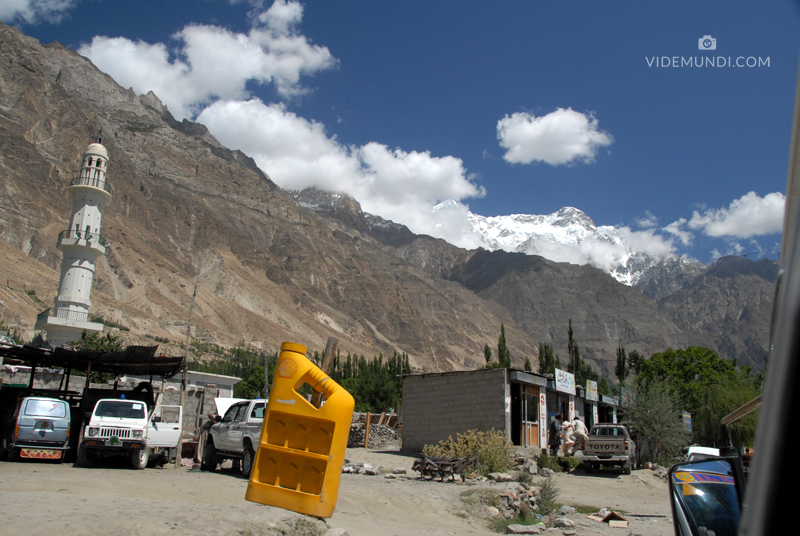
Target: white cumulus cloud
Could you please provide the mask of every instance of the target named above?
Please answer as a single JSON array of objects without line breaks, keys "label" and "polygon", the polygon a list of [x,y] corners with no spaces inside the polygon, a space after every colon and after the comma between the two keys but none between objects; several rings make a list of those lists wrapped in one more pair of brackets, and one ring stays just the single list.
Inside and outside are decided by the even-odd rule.
[{"label": "white cumulus cloud", "polygon": [[0,20],[10,24],[18,23],[21,24],[36,24],[40,22],[45,21],[52,23],[57,23],[63,18],[68,10],[74,7],[76,0],[2,0],[0,3]]},{"label": "white cumulus cloud", "polygon": [[205,25],[189,25],[173,35],[176,46],[171,49],[163,43],[151,44],[120,37],[95,36],[91,43],[79,47],[78,52],[87,57],[124,87],[131,87],[138,93],[155,92],[177,119],[192,118],[206,105],[217,100],[238,100],[250,98],[247,83],[272,84],[280,96],[287,99],[307,92],[300,82],[301,77],[335,66],[337,62],[326,47],[313,45],[296,30],[302,18],[302,7],[299,3],[277,0],[268,10],[255,17],[248,34],[236,33],[220,27]]},{"label": "white cumulus cloud", "polygon": [[[347,193],[358,200],[365,211],[408,226],[415,233],[432,235],[466,247],[477,245],[466,218],[467,208],[461,201],[466,198],[483,196],[485,191],[471,181],[460,159],[451,156],[435,157],[428,152],[406,151],[374,142],[359,146],[345,146],[327,134],[323,124],[305,119],[289,111],[281,104],[266,104],[256,98],[248,101],[219,101],[206,108],[197,118],[225,145],[246,152],[282,188],[297,189],[314,186],[324,190]],[[436,205],[448,200],[456,200],[444,210]]]},{"label": "white cumulus cloud", "polygon": [[662,230],[675,236],[680,240],[682,244],[686,246],[691,245],[694,235],[689,231],[682,228],[688,221],[684,218],[680,218],[680,219],[662,228]]},{"label": "white cumulus cloud", "polygon": [[592,113],[588,115],[570,109],[559,108],[555,111],[540,117],[524,112],[518,112],[499,120],[497,124],[497,135],[500,146],[507,150],[502,158],[511,163],[529,164],[535,161],[540,161],[554,166],[575,163],[593,163],[597,151],[602,147],[610,145],[613,141],[612,135],[599,129],[597,120]]},{"label": "white cumulus cloud", "polygon": [[687,222],[688,227],[713,237],[748,238],[756,236],[781,233],[783,222],[785,198],[783,194],[779,192],[767,194],[762,198],[752,191],[733,201],[727,208],[711,209],[706,209],[702,212],[694,211],[692,218]]}]

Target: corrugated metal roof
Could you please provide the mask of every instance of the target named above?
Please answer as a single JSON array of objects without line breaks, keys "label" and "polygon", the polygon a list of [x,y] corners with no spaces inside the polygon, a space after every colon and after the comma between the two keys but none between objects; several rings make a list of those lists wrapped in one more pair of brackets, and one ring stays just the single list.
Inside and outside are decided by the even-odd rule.
[{"label": "corrugated metal roof", "polygon": [[122,351],[106,352],[90,350],[57,348],[51,351],[29,346],[8,348],[0,347],[0,352],[6,363],[42,367],[58,367],[69,368],[79,371],[86,371],[90,364],[92,372],[106,372],[118,375],[126,374],[137,375],[154,375],[170,378],[182,370],[183,356],[156,355],[158,346],[129,346]]}]

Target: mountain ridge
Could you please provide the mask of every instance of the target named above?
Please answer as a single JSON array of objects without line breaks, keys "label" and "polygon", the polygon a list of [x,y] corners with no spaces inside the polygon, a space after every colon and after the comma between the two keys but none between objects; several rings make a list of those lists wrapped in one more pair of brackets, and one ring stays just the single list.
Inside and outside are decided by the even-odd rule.
[{"label": "mountain ridge", "polygon": [[[647,279],[657,291],[651,297],[593,267],[554,262],[535,255],[458,248],[440,239],[411,233],[406,227],[363,212],[354,198],[312,190],[284,192],[246,154],[223,147],[204,126],[188,121],[177,122],[154,94],[136,95],[96,69],[89,60],[58,44],[42,45],[13,28],[0,24],[0,38],[7,60],[0,65],[0,136],[5,150],[0,164],[0,266],[7,279],[0,293],[3,318],[31,335],[36,313],[49,306],[56,292],[60,254],[54,244],[71,211],[66,187],[79,166],[80,155],[101,128],[111,157],[108,175],[113,197],[104,210],[102,233],[108,240],[107,254],[99,259],[91,310],[132,328],[126,340],[146,343],[145,335],[184,341],[192,287],[199,282],[191,332],[195,339],[221,345],[245,344],[275,350],[286,339],[321,349],[330,335],[339,338],[341,351],[370,356],[406,351],[417,370],[440,371],[478,368],[484,364],[483,347],[495,347],[502,322],[515,366],[521,368],[526,356],[536,363],[538,342],[552,343],[565,356],[567,321],[572,318],[584,356],[610,377],[617,343],[647,353],[675,346],[716,344],[725,357],[756,363],[766,342],[761,325],[771,298],[762,286],[761,267],[735,278],[736,266],[725,267],[732,277],[707,276],[704,284],[691,274],[676,279],[674,270]],[[702,295],[715,304],[702,326],[686,303],[700,308]],[[694,297],[674,298],[695,282]],[[747,300],[735,297],[746,290]]]}]

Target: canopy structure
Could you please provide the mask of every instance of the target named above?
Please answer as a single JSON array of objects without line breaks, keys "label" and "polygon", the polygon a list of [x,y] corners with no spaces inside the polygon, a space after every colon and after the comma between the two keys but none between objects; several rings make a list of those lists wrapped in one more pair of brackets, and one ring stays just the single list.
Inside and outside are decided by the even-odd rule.
[{"label": "canopy structure", "polygon": [[0,347],[0,354],[4,359],[4,364],[24,365],[34,367],[58,367],[70,369],[112,373],[118,376],[125,374],[151,376],[155,375],[170,378],[182,370],[183,356],[167,356],[163,354],[156,356],[157,346],[129,346],[120,351],[110,352],[82,349],[67,349],[60,347],[51,350],[27,346]]}]

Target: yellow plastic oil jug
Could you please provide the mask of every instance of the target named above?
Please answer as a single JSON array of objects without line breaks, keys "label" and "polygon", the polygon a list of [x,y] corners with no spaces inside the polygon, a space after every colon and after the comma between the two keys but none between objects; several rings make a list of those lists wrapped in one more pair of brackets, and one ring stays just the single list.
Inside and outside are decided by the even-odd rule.
[{"label": "yellow plastic oil jug", "polygon": [[[336,383],[305,357],[308,348],[299,344],[284,342],[281,348],[259,443],[246,494],[246,500],[279,507],[321,518],[331,517],[335,508],[354,406],[354,399],[346,390]],[[320,408],[316,408],[297,391],[305,382],[326,396],[326,403]]]}]

